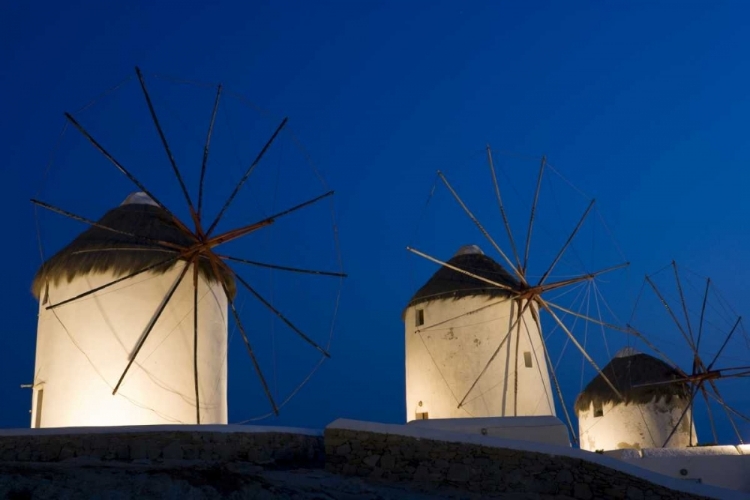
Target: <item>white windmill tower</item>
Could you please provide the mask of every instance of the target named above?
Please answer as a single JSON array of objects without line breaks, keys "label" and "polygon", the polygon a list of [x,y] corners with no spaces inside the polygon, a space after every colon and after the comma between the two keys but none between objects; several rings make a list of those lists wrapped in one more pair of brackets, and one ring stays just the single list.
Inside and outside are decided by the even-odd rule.
[{"label": "white windmill tower", "polygon": [[[278,221],[333,195],[333,190],[270,215],[266,212],[256,221],[231,230],[221,230],[220,222],[242,187],[285,128],[287,118],[282,120],[249,165],[242,165],[242,176],[213,219],[205,219],[204,181],[214,125],[224,88],[217,84],[208,131],[203,145],[197,198],[190,195],[158,119],[142,73],[135,69],[150,115],[189,210],[191,228],[173,213],[69,113],[64,114],[70,124],[139,189],[96,221],[32,199],[36,205],[91,226],[40,266],[32,290],[40,302],[31,427],[45,427],[227,423],[227,372],[228,324],[234,322],[272,411],[255,420],[279,413],[279,408],[288,403],[329,355],[330,344],[322,346],[305,333],[233,267],[239,264],[271,272],[292,273],[295,278],[303,276],[346,277],[344,273],[274,264],[218,253],[218,247],[265,228],[278,225]],[[301,381],[281,402],[275,388],[268,384],[236,303],[240,291],[248,294],[258,307],[319,352],[320,359]],[[335,221],[332,228],[334,253],[338,254]],[[313,227],[317,237],[324,241],[323,228]]]},{"label": "white windmill tower", "polygon": [[[231,298],[235,292],[234,278],[227,273],[220,282],[213,274],[208,261],[162,263],[171,253],[163,249],[166,244],[189,246],[190,240],[146,194],[137,193],[130,196],[43,264],[34,280],[33,291],[40,303],[36,352],[32,427],[53,427],[179,423],[194,422],[196,415],[196,384],[199,392],[201,423],[227,424],[226,374],[227,324],[227,297],[222,289],[222,282],[228,284]],[[116,281],[114,285],[70,303],[64,301]],[[194,306],[194,289],[197,290],[196,329],[191,318]],[[192,283],[193,267],[197,267],[197,284]],[[145,268],[149,271],[121,280]],[[130,368],[128,376],[121,378],[125,366]],[[47,309],[53,303],[60,307]]]},{"label": "white windmill tower", "polygon": [[[499,264],[484,254],[477,245],[463,247],[419,289],[410,301],[404,314],[406,342],[406,384],[407,420],[473,417],[524,416],[556,415],[547,363],[544,357],[541,334],[529,308],[521,314],[519,322],[518,305],[508,289],[488,284],[473,276],[451,269],[458,268],[516,291],[519,283]],[[458,408],[450,387],[469,387],[509,330],[520,333],[518,343],[507,342],[476,388],[480,395]]]},{"label": "white windmill tower", "polygon": [[[598,276],[629,265],[625,263],[596,271],[558,276],[554,273],[585,221],[594,204],[591,200],[549,265],[538,276],[529,272],[531,240],[544,172],[549,165],[542,159],[530,213],[524,247],[517,246],[501,195],[491,151],[488,145],[486,152],[496,199],[511,251],[506,253],[485,228],[441,172],[437,175],[463,211],[489,242],[503,262],[502,266],[474,246],[464,247],[447,262],[411,247],[406,250],[441,266],[409,302],[404,314],[406,343],[406,386],[407,420],[486,417],[551,417],[535,421],[553,422],[556,412],[553,393],[557,394],[573,441],[576,436],[550,354],[541,320],[544,315],[552,321],[552,330],[559,329],[596,371],[601,374],[599,367],[573,332],[575,326],[564,320],[571,318],[605,328],[619,329],[599,318],[558,305],[556,298],[567,289],[588,288],[598,294],[595,281]],[[603,373],[603,379],[617,395],[619,391]]]},{"label": "white windmill tower", "polygon": [[591,451],[604,450],[657,448],[661,447],[678,448],[697,443],[697,436],[691,409],[690,386],[683,380],[680,372],[663,361],[647,354],[641,353],[632,348],[622,348],[602,370],[616,386],[624,399],[620,399],[604,381],[600,375],[595,376],[579,395],[574,406],[579,422],[580,449]]},{"label": "white windmill tower", "polygon": [[[750,367],[747,362],[750,349],[750,339],[739,316],[710,279],[690,272],[682,276],[675,261],[668,265],[645,278],[630,321],[639,323],[638,328],[628,324],[628,329],[659,358],[626,351],[626,355],[612,361],[619,372],[610,374],[625,385],[638,411],[624,409],[622,400],[604,395],[616,409],[609,416],[606,408],[591,407],[594,413],[600,410],[598,420],[607,425],[596,423],[597,416],[587,412],[588,425],[581,421],[581,434],[587,433],[592,445],[604,450],[610,447],[630,447],[637,438],[633,431],[636,427],[649,436],[641,440],[651,447],[686,447],[698,445],[695,422],[704,416],[710,425],[713,443],[731,442],[729,436],[720,436],[715,420],[723,413],[738,443],[745,443],[738,422],[750,422],[747,410],[726,403],[728,398],[743,400],[747,390],[743,379],[750,377]],[[634,414],[630,425],[612,425],[618,418],[622,419],[626,411]],[[592,381],[587,391],[606,393],[600,382]],[[581,398],[597,400],[595,393],[590,399],[583,393],[575,409],[585,410],[587,405]],[[683,369],[674,359],[681,359],[691,365],[690,370]],[[651,303],[642,297],[644,289],[651,289]],[[658,329],[659,335],[650,340],[644,333]],[[606,439],[604,430],[593,427],[611,427],[610,437]],[[675,338],[684,341],[682,346],[674,343]],[[658,310],[648,310],[650,304]],[[705,351],[710,351],[710,356],[704,357]]]}]

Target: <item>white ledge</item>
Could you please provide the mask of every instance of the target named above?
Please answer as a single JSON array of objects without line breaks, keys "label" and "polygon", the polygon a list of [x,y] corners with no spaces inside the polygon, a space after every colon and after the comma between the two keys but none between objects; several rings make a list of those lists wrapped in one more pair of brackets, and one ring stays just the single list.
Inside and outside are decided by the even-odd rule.
[{"label": "white ledge", "polygon": [[169,433],[173,432],[184,433],[266,433],[289,434],[312,436],[322,436],[322,431],[318,430],[287,427],[237,425],[217,425],[151,425],[129,426],[110,426],[76,427],[46,428],[0,429],[0,437],[7,436],[32,436],[43,435],[48,436],[61,435],[106,434],[151,433]]},{"label": "white ledge", "polygon": [[709,485],[688,482],[644,469],[601,454],[577,449],[546,444],[487,436],[446,432],[423,427],[388,424],[342,419],[337,419],[325,429],[375,433],[452,443],[472,444],[489,447],[547,454],[553,456],[563,456],[588,461],[647,481],[675,491],[719,499],[733,500],[750,499],[750,494]]}]

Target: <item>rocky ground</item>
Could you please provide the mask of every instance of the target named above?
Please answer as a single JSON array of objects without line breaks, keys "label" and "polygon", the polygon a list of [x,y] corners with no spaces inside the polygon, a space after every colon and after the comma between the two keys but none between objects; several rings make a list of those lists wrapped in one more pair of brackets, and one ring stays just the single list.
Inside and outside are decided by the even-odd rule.
[{"label": "rocky ground", "polygon": [[[340,476],[317,469],[276,470],[238,462],[218,464],[202,462],[180,461],[153,463],[146,460],[128,464],[74,459],[55,463],[3,463],[0,467],[0,498],[11,500],[82,499],[115,500],[135,498],[142,499],[172,499],[187,500],[210,499],[291,499],[346,500],[363,499],[367,500],[386,499],[473,499],[482,497],[457,490],[442,489],[432,491],[409,486],[367,482],[360,479]],[[548,495],[509,493],[495,495],[494,498],[521,500],[538,500],[567,499],[571,497]]]}]

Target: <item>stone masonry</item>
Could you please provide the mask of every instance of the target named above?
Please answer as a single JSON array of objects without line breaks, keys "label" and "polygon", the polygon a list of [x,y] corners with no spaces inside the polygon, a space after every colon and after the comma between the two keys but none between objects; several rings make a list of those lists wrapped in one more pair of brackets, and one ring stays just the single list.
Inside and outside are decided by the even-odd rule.
[{"label": "stone masonry", "polygon": [[209,432],[193,431],[137,432],[124,433],[54,434],[28,434],[13,436],[0,436],[0,462],[55,462],[75,458],[90,458],[105,461],[121,461],[194,460],[228,462],[236,461],[266,466],[290,467],[323,463],[323,444],[321,436],[278,432]]},{"label": "stone masonry", "polygon": [[396,483],[420,483],[431,488],[457,488],[471,492],[481,493],[483,497],[499,497],[512,493],[531,493],[558,498],[592,499],[597,498],[626,499],[673,499],[677,500],[706,498],[668,489],[645,480],[595,463],[572,457],[462,443],[449,442],[391,434],[330,428],[325,430],[326,469],[330,472]]}]

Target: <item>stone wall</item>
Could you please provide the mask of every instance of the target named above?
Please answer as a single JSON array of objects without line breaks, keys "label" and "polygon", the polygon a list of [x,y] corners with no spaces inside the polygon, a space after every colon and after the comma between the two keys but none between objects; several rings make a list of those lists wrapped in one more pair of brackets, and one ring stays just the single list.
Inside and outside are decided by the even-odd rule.
[{"label": "stone wall", "polygon": [[[630,474],[576,457],[470,443],[411,436],[398,432],[398,426],[384,426],[379,432],[335,423],[325,429],[326,469],[331,472],[393,482],[415,482],[434,487],[454,487],[491,497],[513,492],[572,497],[582,499],[605,498],[641,499],[686,499],[707,497],[667,488]],[[697,489],[710,487],[691,485]],[[387,428],[393,428],[394,432],[387,432]]]},{"label": "stone wall", "polygon": [[53,462],[82,457],[111,461],[205,460],[227,462],[231,461],[244,462],[265,466],[290,467],[317,465],[321,466],[324,456],[322,435],[285,432],[230,432],[159,430],[128,432],[100,432],[60,434],[42,433],[28,433],[16,435],[0,435],[0,462]]}]

